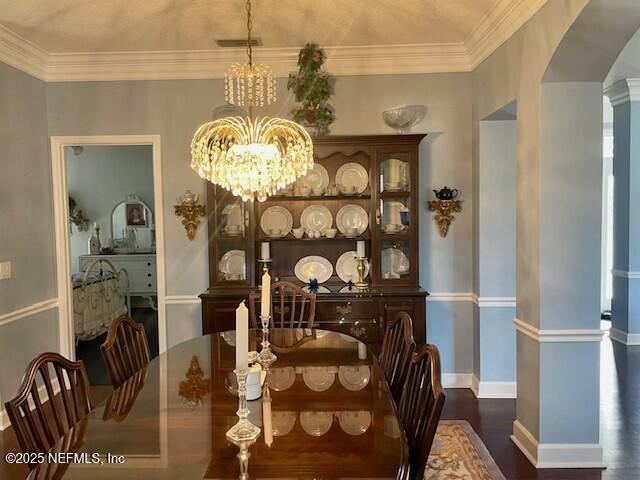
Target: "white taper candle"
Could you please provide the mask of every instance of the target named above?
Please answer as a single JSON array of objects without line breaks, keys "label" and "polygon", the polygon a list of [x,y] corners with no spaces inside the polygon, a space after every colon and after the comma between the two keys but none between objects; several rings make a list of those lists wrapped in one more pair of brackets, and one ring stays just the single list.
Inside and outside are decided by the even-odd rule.
[{"label": "white taper candle", "polygon": [[248,368],[248,310],[243,300],[239,305],[236,311],[236,369],[240,370]]},{"label": "white taper candle", "polygon": [[262,284],[261,307],[261,316],[266,317],[270,315],[271,297],[271,276],[266,271],[262,277]]},{"label": "white taper candle", "polygon": [[365,250],[365,243],[363,240],[359,240],[358,242],[357,240],[357,258],[365,258],[366,253]]},{"label": "white taper candle", "polygon": [[269,260],[270,258],[270,246],[269,242],[262,242],[261,245],[261,260]]}]

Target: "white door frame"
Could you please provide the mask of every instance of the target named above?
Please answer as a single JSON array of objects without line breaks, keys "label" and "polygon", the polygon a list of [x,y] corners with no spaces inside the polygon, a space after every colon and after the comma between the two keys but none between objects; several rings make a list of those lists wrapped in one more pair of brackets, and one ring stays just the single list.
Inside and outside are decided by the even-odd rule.
[{"label": "white door frame", "polygon": [[59,341],[60,353],[70,359],[75,359],[74,315],[71,282],[70,242],[67,180],[66,176],[65,147],[77,145],[106,146],[135,145],[151,145],[153,154],[154,218],[156,229],[157,293],[159,353],[165,352],[167,345],[165,255],[164,222],[161,153],[160,135],[115,135],[113,136],[51,136],[52,178],[54,209],[55,243],[57,280]]}]

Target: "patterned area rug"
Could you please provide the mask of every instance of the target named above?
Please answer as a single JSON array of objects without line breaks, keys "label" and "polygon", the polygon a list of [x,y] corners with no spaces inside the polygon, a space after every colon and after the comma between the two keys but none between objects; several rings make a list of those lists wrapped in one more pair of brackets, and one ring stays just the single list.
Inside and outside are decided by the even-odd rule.
[{"label": "patterned area rug", "polygon": [[467,421],[440,421],[428,461],[428,465],[424,479],[429,480],[506,480],[482,442]]}]

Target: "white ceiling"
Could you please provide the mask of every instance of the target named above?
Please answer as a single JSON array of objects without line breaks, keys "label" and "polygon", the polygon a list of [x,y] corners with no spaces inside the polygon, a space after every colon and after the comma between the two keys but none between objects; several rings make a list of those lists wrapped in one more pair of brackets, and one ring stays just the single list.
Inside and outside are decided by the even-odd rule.
[{"label": "white ceiling", "polygon": [[[152,51],[159,50],[196,50],[216,48],[215,40],[221,38],[244,38],[246,34],[245,4],[243,0],[146,0],[142,1],[120,0],[0,0],[0,23],[24,38],[50,52]],[[253,0],[254,33],[263,39],[264,47],[293,47],[312,41],[331,46],[346,45],[432,44],[464,42],[483,18],[495,7],[497,0]]]},{"label": "white ceiling", "polygon": [[[270,61],[279,56],[295,61],[295,51],[309,40],[327,47],[330,59],[339,60],[341,55],[364,64],[363,55],[377,62],[382,55],[385,62],[398,62],[398,71],[468,71],[479,58],[484,58],[512,34],[544,4],[547,0],[253,0],[254,35],[261,38],[263,46],[255,52],[258,58],[262,54]],[[78,80],[97,64],[120,68],[126,63],[138,62],[137,70],[154,71],[153,63],[161,54],[163,61],[183,63],[187,54],[190,61],[229,61],[229,51],[221,53],[214,40],[244,38],[246,34],[245,0],[0,0],[0,60],[21,68],[16,59],[21,56],[33,68],[42,68],[45,79]],[[212,75],[203,73],[187,73],[188,78]],[[380,74],[396,71],[391,66]],[[102,75],[112,79],[103,68]],[[378,73],[375,65],[370,73]]]}]

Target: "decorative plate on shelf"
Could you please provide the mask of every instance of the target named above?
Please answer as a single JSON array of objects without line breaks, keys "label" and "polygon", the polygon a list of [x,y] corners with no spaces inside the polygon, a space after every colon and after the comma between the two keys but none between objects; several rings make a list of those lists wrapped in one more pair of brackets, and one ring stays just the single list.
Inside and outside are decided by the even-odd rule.
[{"label": "decorative plate on shelf", "polygon": [[329,176],[327,171],[324,166],[317,163],[314,163],[313,167],[308,172],[305,176],[301,177],[298,181],[300,185],[307,187],[313,190],[320,190],[325,191],[329,184]]},{"label": "decorative plate on shelf", "polygon": [[353,162],[349,162],[342,165],[337,171],[335,179],[335,183],[341,193],[346,194],[362,194],[366,189],[369,182],[368,174],[365,168],[358,163]]},{"label": "decorative plate on shelf", "polygon": [[297,418],[297,412],[293,411],[272,411],[272,431],[274,436],[282,436],[286,435],[291,432],[291,431],[295,425]]},{"label": "decorative plate on shelf", "polygon": [[286,208],[279,206],[271,206],[264,211],[260,220],[260,225],[263,232],[271,238],[281,238],[287,236],[291,230],[293,225],[293,218],[290,212]]},{"label": "decorative plate on shelf", "polygon": [[295,383],[296,377],[296,373],[294,367],[276,367],[270,369],[270,380],[269,384],[271,388],[275,391],[283,391],[289,389]]},{"label": "decorative plate on shelf", "polygon": [[343,431],[349,435],[356,436],[364,434],[370,427],[372,419],[371,413],[368,411],[362,410],[360,411],[346,411],[338,412],[337,415],[339,424]]},{"label": "decorative plate on shelf", "polygon": [[[356,261],[357,251],[347,251],[339,257],[336,263],[336,272],[341,280],[346,283],[350,282],[354,283],[358,281],[357,263]],[[365,279],[369,274],[369,262],[365,259]]]},{"label": "decorative plate on shelf", "polygon": [[388,279],[400,278],[400,275],[408,273],[410,269],[410,262],[404,252],[396,248],[387,248],[381,251],[381,269],[383,278]]},{"label": "decorative plate on shelf", "polygon": [[[353,237],[361,235],[368,228],[368,214],[364,208],[355,204],[349,204],[342,207],[338,212],[336,216],[336,226],[340,232],[348,236],[353,236]],[[352,229],[357,231],[353,233]]]},{"label": "decorative plate on shelf", "polygon": [[395,158],[385,160],[382,164],[383,176],[384,180],[383,184],[384,190],[393,191],[400,191],[405,189],[408,184],[407,178],[407,163]]},{"label": "decorative plate on shelf", "polygon": [[371,376],[371,371],[368,365],[362,365],[358,366],[340,366],[338,372],[338,378],[343,387],[351,391],[359,391],[366,387],[370,380]]},{"label": "decorative plate on shelf", "polygon": [[243,280],[246,278],[245,273],[245,252],[242,250],[229,250],[221,258],[219,262],[219,272],[223,273],[225,280]]},{"label": "decorative plate on shelf", "polygon": [[310,205],[303,210],[300,219],[301,226],[307,231],[316,231],[321,232],[331,228],[333,223],[333,218],[329,209],[322,205]]},{"label": "decorative plate on shelf", "polygon": [[303,374],[303,380],[305,384],[310,389],[317,392],[321,392],[330,388],[334,384],[336,373],[332,367],[318,366],[312,366],[304,369]]},{"label": "decorative plate on shelf", "polygon": [[328,432],[333,423],[333,412],[327,411],[302,411],[300,414],[300,422],[301,426],[306,433],[312,436],[321,436]]},{"label": "decorative plate on shelf", "polygon": [[311,278],[316,278],[319,283],[324,283],[330,278],[333,273],[333,267],[329,260],[321,256],[306,256],[299,260],[294,267],[294,272],[297,278],[304,283],[309,283]]}]

